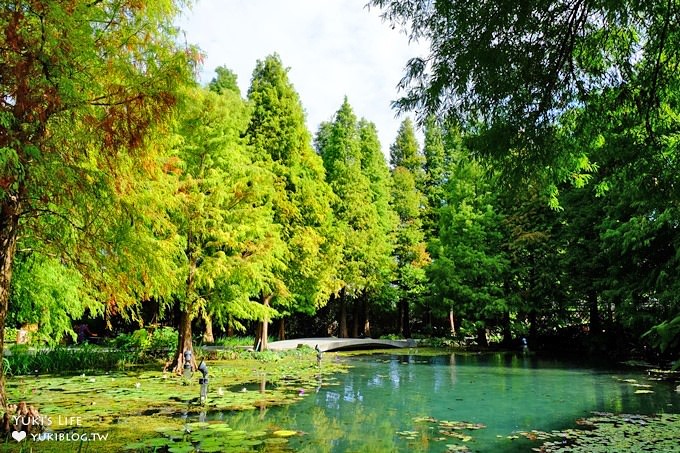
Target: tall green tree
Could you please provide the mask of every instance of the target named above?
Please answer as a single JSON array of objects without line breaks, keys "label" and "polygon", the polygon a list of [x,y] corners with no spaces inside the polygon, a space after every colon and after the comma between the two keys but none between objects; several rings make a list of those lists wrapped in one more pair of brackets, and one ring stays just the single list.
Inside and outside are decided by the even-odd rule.
[{"label": "tall green tree", "polygon": [[[609,324],[608,331],[624,331],[634,338],[657,324],[668,325],[680,315],[676,294],[677,286],[675,280],[668,277],[677,272],[679,237],[675,226],[678,220],[677,199],[677,181],[678,161],[676,147],[678,137],[677,106],[677,91],[673,88],[679,79],[675,75],[675,83],[658,91],[660,113],[652,123],[655,139],[649,140],[647,119],[637,108],[636,96],[625,87],[605,90],[598,96],[593,96],[587,105],[580,109],[574,109],[564,122],[566,144],[587,149],[593,161],[598,164],[593,186],[583,193],[567,193],[564,204],[570,233],[570,257],[587,254],[582,263],[590,270],[593,292],[588,298],[588,305],[591,309],[591,323],[596,331],[599,312],[603,307],[602,320]],[[675,330],[674,338],[680,338],[680,331]]]},{"label": "tall green tree", "polygon": [[365,263],[368,273],[367,286],[359,299],[355,301],[354,320],[352,332],[352,336],[356,337],[362,335],[371,336],[369,315],[371,306],[377,304],[371,303],[385,298],[394,279],[395,263],[393,256],[395,244],[395,235],[399,219],[392,205],[392,181],[391,174],[381,147],[376,126],[364,118],[358,122],[362,172],[368,177],[370,184],[370,202],[376,207],[377,223],[371,224],[372,236],[370,247],[370,254],[367,254]]},{"label": "tall green tree", "polygon": [[396,285],[400,288],[399,299],[399,332],[406,337],[410,337],[410,322],[411,302],[421,303],[426,284],[425,266],[429,263],[429,256],[427,252],[421,217],[426,200],[420,189],[424,181],[423,165],[425,160],[420,152],[412,122],[407,119],[403,121],[394,144],[390,148],[390,161],[393,166],[392,176],[393,184],[392,196],[394,209],[399,219],[396,235],[395,255],[397,266]]},{"label": "tall green tree", "polygon": [[394,168],[401,167],[411,172],[420,184],[423,179],[423,168],[426,160],[420,150],[416,135],[414,124],[410,118],[405,118],[399,127],[395,141],[390,147],[390,165]]},{"label": "tall green tree", "polygon": [[423,152],[424,162],[423,168],[424,174],[424,180],[422,191],[426,199],[423,215],[423,227],[429,241],[437,236],[439,224],[439,211],[445,203],[445,188],[448,178],[448,164],[447,151],[444,140],[444,132],[432,115],[425,123]]},{"label": "tall green tree", "polygon": [[451,320],[459,326],[464,324],[476,330],[479,344],[487,344],[486,329],[497,325],[508,310],[505,288],[505,283],[509,262],[503,247],[506,239],[502,222],[504,218],[497,205],[497,195],[491,189],[492,185],[481,165],[462,149],[453,155],[450,180],[447,185],[446,205],[441,211],[441,220],[439,236],[439,250],[429,270],[438,299],[449,304]]},{"label": "tall green tree", "polygon": [[[15,251],[18,241],[33,234],[32,228],[47,224],[63,231],[52,236],[55,248],[64,249],[75,262],[97,264],[105,253],[90,238],[102,238],[101,230],[90,231],[91,226],[101,227],[103,220],[97,216],[112,213],[97,207],[115,203],[128,181],[135,179],[154,161],[147,158],[154,152],[145,139],[150,129],[162,125],[175,102],[177,87],[188,79],[187,57],[196,54],[190,49],[179,49],[175,40],[174,16],[182,5],[173,1],[146,2],[130,1],[82,1],[62,2],[44,0],[35,2],[12,1],[4,2],[0,18],[0,61],[0,125],[0,330],[4,332]],[[78,210],[90,216],[87,223],[71,222],[71,212]],[[0,379],[0,406],[6,405],[3,379]],[[116,292],[120,295],[126,292],[125,285],[119,285]],[[42,219],[29,225],[27,219]]]},{"label": "tall green tree", "polygon": [[[334,289],[335,247],[330,239],[333,235],[331,204],[334,200],[333,192],[326,181],[323,163],[312,147],[311,136],[306,127],[304,111],[298,95],[288,79],[287,70],[277,55],[271,55],[256,64],[248,94],[253,110],[246,132],[246,137],[254,152],[256,160],[271,169],[275,179],[273,199],[274,223],[280,235],[282,262],[280,267],[264,268],[259,280],[261,302],[266,306],[275,305],[280,312],[287,314],[295,312],[313,313],[317,308],[325,304]],[[261,319],[256,337],[262,349],[267,349],[268,327],[269,319]]]},{"label": "tall green tree", "polygon": [[173,215],[184,242],[184,254],[182,258],[183,288],[177,295],[180,305],[179,343],[173,363],[175,372],[181,372],[184,365],[184,352],[192,350],[192,321],[204,310],[216,310],[215,305],[237,301],[242,306],[241,310],[253,319],[260,319],[273,314],[257,304],[249,304],[250,297],[257,294],[255,280],[261,267],[283,266],[282,255],[275,251],[280,232],[273,222],[273,214],[270,206],[273,185],[271,173],[267,169],[253,163],[242,136],[248,124],[250,111],[237,92],[226,90],[220,94],[200,88],[188,90],[177,126],[176,163],[172,170],[178,177],[178,206]]},{"label": "tall green tree", "polygon": [[375,278],[375,256],[371,247],[375,235],[381,228],[376,204],[371,203],[372,188],[370,179],[362,170],[362,148],[357,119],[346,97],[333,121],[321,125],[315,141],[317,149],[323,160],[328,182],[337,197],[333,204],[336,226],[335,240],[338,244],[338,255],[340,260],[336,274],[338,290],[336,294],[340,309],[339,337],[348,337],[347,308],[349,302],[361,296]]}]

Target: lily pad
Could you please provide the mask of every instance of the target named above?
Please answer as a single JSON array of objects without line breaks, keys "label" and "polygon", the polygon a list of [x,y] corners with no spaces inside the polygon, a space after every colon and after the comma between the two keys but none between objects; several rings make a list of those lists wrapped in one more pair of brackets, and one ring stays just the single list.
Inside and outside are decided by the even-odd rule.
[{"label": "lily pad", "polygon": [[271,433],[275,436],[278,437],[290,437],[295,435],[298,434],[297,431],[287,430],[278,430]]},{"label": "lily pad", "polygon": [[[642,451],[675,452],[680,451],[677,435],[680,430],[680,414],[663,414],[657,417],[626,414],[595,413],[595,416],[580,421],[579,425],[586,426],[587,430],[572,429],[559,432],[545,433],[553,436],[553,440],[545,442],[540,447],[533,450],[545,453],[584,453],[622,451]],[[536,440],[545,440],[540,436],[536,435]]]},{"label": "lily pad", "polygon": [[285,438],[277,437],[275,438],[268,438],[263,440],[264,443],[268,445],[280,445],[285,444],[289,441]]},{"label": "lily pad", "polygon": [[437,420],[434,418],[430,416],[423,416],[421,417],[416,417],[412,420],[416,423],[426,423],[424,422],[433,423],[437,423]]},{"label": "lily pad", "polygon": [[[168,452],[171,453],[190,453],[195,451],[195,449],[191,444],[187,443],[185,444],[176,444],[170,447],[169,446]],[[202,450],[205,451],[207,450]]]}]

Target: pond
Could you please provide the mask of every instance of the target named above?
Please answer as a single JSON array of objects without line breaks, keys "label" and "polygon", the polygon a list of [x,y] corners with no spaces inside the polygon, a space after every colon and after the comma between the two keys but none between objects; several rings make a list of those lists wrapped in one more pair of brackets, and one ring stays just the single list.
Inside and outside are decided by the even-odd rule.
[{"label": "pond", "polygon": [[680,397],[672,383],[654,380],[639,372],[597,368],[515,354],[453,354],[430,356],[381,354],[329,359],[350,361],[352,368],[349,373],[339,375],[329,386],[322,383],[294,405],[243,413],[230,412],[213,414],[208,418],[225,420],[232,428],[251,430],[256,426],[299,431],[302,435],[290,437],[285,451],[312,452],[380,452],[387,451],[414,452],[479,451],[528,451],[541,445],[526,438],[535,437],[531,430],[548,431],[576,427],[576,419],[592,416],[593,411],[639,414],[680,413]]},{"label": "pond", "polygon": [[[416,355],[406,350],[375,353],[326,353],[319,368],[314,350],[267,356],[269,361],[252,358],[210,362],[210,389],[207,408],[197,404],[199,389],[196,376],[188,380],[152,369],[90,375],[62,376],[39,375],[13,377],[7,384],[12,401],[25,401],[38,407],[46,426],[45,437],[7,438],[0,446],[0,451],[29,451],[34,446],[44,453],[129,451],[166,453],[229,452],[343,453],[348,452],[528,452],[549,442],[567,441],[569,446],[583,445],[579,452],[631,451],[645,437],[645,451],[680,451],[677,439],[680,422],[680,415],[680,394],[676,390],[677,383],[656,380],[637,370],[607,368],[509,353],[443,353],[437,350],[419,350]],[[655,418],[611,416],[597,413],[597,428],[584,437],[582,429],[590,429],[594,412],[622,414],[665,414]],[[547,431],[559,430],[559,434],[547,437]],[[616,449],[607,443],[616,437]],[[555,445],[554,452],[566,444]]]}]

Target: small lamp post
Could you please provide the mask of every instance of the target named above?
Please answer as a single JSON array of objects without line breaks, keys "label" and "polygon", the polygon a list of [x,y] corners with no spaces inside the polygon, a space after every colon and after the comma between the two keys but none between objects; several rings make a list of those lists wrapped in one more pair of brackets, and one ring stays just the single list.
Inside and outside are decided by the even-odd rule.
[{"label": "small lamp post", "polygon": [[191,350],[187,350],[183,352],[184,357],[183,376],[187,380],[191,378],[192,372],[192,352]]},{"label": "small lamp post", "polygon": [[202,405],[206,403],[207,399],[208,387],[208,368],[204,360],[199,363],[198,369],[202,374],[203,378],[199,378],[200,390],[200,402]]}]

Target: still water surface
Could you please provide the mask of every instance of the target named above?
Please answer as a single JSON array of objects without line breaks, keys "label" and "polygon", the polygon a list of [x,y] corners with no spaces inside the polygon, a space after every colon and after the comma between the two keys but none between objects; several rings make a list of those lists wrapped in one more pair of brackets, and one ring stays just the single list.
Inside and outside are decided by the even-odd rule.
[{"label": "still water surface", "polygon": [[[352,367],[349,373],[337,376],[336,381],[323,383],[295,405],[243,414],[217,414],[234,428],[252,428],[257,424],[301,431],[306,434],[290,439],[289,447],[298,452],[445,452],[448,444],[463,444],[450,438],[442,439],[438,423],[415,420],[422,417],[430,417],[438,421],[461,421],[484,424],[486,429],[463,432],[474,437],[466,444],[473,452],[528,451],[540,445],[521,438],[510,441],[507,437],[518,431],[565,429],[575,427],[575,419],[589,416],[594,411],[645,414],[680,412],[680,397],[671,383],[651,380],[644,374],[630,370],[619,371],[513,354],[454,354],[437,356],[399,355],[370,355],[347,358]],[[641,388],[654,393],[636,394]]]}]

